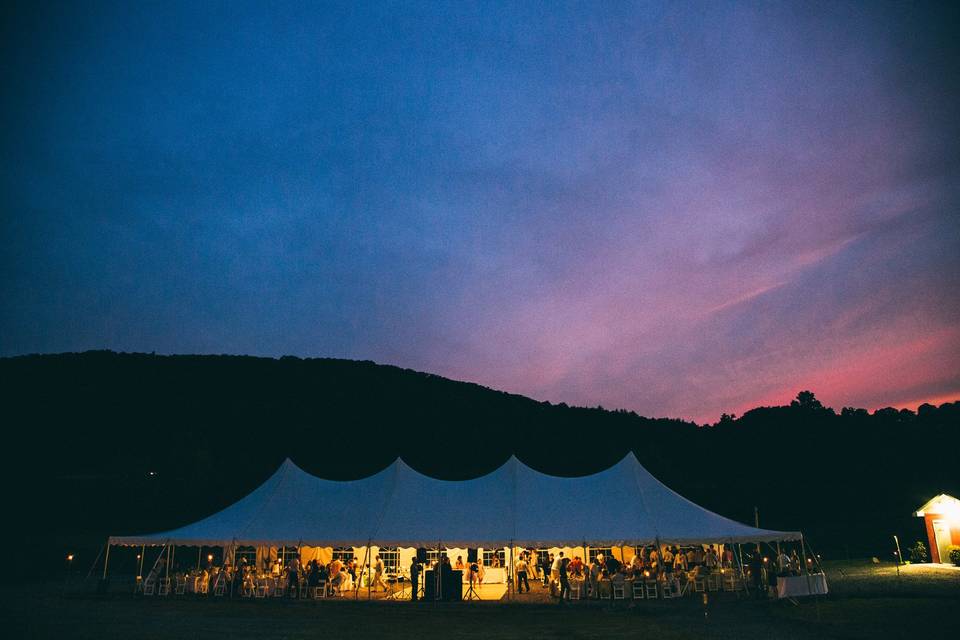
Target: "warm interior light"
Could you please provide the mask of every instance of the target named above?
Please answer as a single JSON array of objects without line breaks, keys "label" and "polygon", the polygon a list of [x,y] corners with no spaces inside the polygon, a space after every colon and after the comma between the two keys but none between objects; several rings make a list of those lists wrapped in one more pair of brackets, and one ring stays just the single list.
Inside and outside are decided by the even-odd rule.
[{"label": "warm interior light", "polygon": [[67,561],[72,561],[74,557],[73,554],[71,554],[67,555]]},{"label": "warm interior light", "polygon": [[212,562],[213,558],[213,556],[212,554],[208,554],[208,562]]}]

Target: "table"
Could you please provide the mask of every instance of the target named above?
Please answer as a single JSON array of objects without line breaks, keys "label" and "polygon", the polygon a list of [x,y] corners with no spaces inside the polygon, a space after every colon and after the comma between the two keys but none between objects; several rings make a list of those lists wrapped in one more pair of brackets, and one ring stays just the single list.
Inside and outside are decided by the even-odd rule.
[{"label": "table", "polygon": [[812,574],[808,576],[799,576],[777,577],[777,592],[778,598],[784,598],[824,594],[828,593],[826,579],[824,574]]}]

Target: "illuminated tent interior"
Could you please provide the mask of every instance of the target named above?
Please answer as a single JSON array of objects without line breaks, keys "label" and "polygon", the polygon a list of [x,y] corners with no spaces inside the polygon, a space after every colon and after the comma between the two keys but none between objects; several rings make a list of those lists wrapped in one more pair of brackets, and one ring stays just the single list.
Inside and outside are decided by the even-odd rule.
[{"label": "illuminated tent interior", "polygon": [[469,547],[495,549],[525,547],[578,549],[586,556],[586,548],[634,549],[637,545],[801,541],[801,533],[759,529],[722,517],[680,496],[650,474],[631,452],[615,465],[596,474],[572,478],[550,476],[534,470],[513,457],[496,470],[479,478],[463,481],[438,480],[419,473],[399,459],[380,472],[358,481],[323,480],[304,471],[288,459],[265,483],[238,502],[205,519],[174,530],[152,534],[110,537],[109,545],[170,545],[222,547],[255,546],[269,554],[271,549],[294,546],[303,550],[304,559],[328,560],[336,547],[410,549],[417,547],[444,548],[453,556]]}]

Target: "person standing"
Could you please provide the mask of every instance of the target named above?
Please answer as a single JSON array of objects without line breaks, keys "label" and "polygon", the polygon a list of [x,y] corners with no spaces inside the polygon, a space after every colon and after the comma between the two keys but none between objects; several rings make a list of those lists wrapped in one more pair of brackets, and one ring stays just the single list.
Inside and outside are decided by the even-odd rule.
[{"label": "person standing", "polygon": [[[567,571],[568,559],[560,557],[560,564],[558,574],[560,584],[559,603],[561,606],[569,596],[570,586]],[[562,551],[560,555],[562,556]]]},{"label": "person standing", "polygon": [[529,594],[530,588],[527,575],[527,563],[522,554],[519,559],[515,562],[515,566],[517,577],[517,589],[518,593],[523,593],[524,585],[526,586],[526,590]]},{"label": "person standing", "polygon": [[374,571],[374,589],[379,586],[384,592],[388,591],[388,587],[383,578],[385,567],[380,555],[376,556]]},{"label": "person standing", "polygon": [[410,575],[412,590],[411,601],[415,603],[418,599],[419,578],[420,570],[420,566],[416,555],[414,555],[410,567]]},{"label": "person standing", "polygon": [[297,597],[299,586],[299,582],[300,564],[298,555],[294,555],[291,559],[288,565],[288,593],[294,594],[293,597]]}]

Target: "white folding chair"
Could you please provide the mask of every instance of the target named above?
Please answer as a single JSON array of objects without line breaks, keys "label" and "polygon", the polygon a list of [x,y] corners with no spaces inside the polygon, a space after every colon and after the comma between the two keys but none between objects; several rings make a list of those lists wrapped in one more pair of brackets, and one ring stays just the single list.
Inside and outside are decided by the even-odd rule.
[{"label": "white folding chair", "polygon": [[694,591],[697,593],[701,593],[706,591],[706,580],[703,576],[698,574],[694,579]]},{"label": "white folding chair", "polygon": [[646,599],[658,599],[658,586],[656,580],[648,580],[644,582],[645,595]]},{"label": "white folding chair", "polygon": [[712,573],[707,576],[707,591],[720,591],[723,587],[721,582],[719,573]]},{"label": "white folding chair", "polygon": [[215,585],[214,592],[214,596],[217,597],[224,596],[226,591],[226,580],[221,577],[219,577]]},{"label": "white folding chair", "polygon": [[186,586],[186,576],[177,576],[174,591],[175,595],[184,595]]},{"label": "white folding chair", "polygon": [[581,599],[581,594],[582,582],[578,581],[572,581],[570,584],[569,600],[573,601],[575,600],[578,601]]},{"label": "white folding chair", "polygon": [[613,600],[625,600],[625,586],[623,582],[614,582],[612,586],[612,590]]},{"label": "white folding chair", "polygon": [[633,599],[644,599],[644,585],[642,581],[638,580],[633,580],[631,587],[631,594]]},{"label": "white folding chair", "polygon": [[164,578],[160,580],[158,595],[161,596],[168,596],[170,593],[170,588],[171,586],[169,578]]},{"label": "white folding chair", "polygon": [[143,583],[143,594],[146,596],[152,596],[155,594],[156,582],[154,579],[148,579]]},{"label": "white folding chair", "polygon": [[676,580],[671,578],[667,580],[662,583],[662,597],[665,599],[670,599],[674,598],[679,597]]}]

